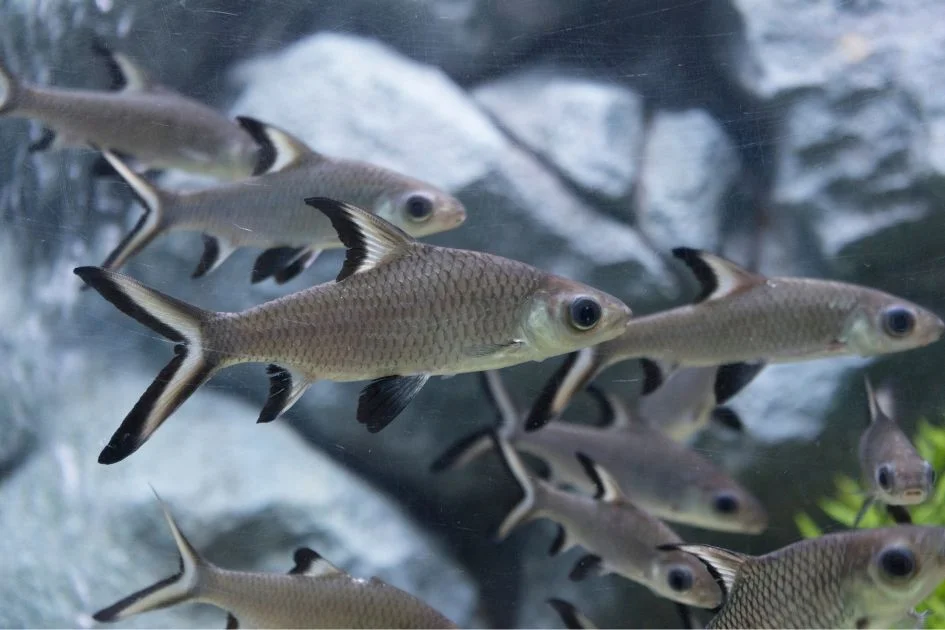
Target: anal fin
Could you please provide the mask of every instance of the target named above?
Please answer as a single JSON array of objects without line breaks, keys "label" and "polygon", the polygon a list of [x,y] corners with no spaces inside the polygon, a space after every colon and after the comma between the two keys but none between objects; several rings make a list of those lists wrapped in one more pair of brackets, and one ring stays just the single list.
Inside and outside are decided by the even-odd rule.
[{"label": "anal fin", "polygon": [[270,378],[270,390],[267,400],[260,413],[257,423],[267,423],[276,419],[294,405],[314,380],[295,370],[272,364],[267,367],[267,373]]},{"label": "anal fin", "polygon": [[298,257],[297,257],[284,267],[276,272],[273,277],[277,284],[284,284],[293,279],[309,267],[316,259],[322,250],[310,249],[303,249]]},{"label": "anal fin", "polygon": [[235,251],[236,247],[225,240],[208,234],[202,234],[203,239],[204,249],[200,260],[192,275],[194,279],[199,278],[211,272],[217,268]]},{"label": "anal fin", "polygon": [[232,613],[228,613],[226,621],[226,630],[234,630],[239,628],[239,621]]},{"label": "anal fin", "polygon": [[369,432],[374,433],[379,432],[398,416],[419,392],[431,376],[423,373],[409,376],[390,376],[376,379],[363,389],[360,395],[357,416],[358,422],[366,425]]}]

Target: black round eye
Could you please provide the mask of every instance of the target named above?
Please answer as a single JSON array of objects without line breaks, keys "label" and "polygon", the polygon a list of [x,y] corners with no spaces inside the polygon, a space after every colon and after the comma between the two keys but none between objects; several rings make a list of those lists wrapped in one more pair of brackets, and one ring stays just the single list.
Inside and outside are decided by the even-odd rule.
[{"label": "black round eye", "polygon": [[414,221],[423,221],[430,217],[433,211],[433,203],[428,197],[420,195],[413,195],[407,199],[405,207],[408,217]]},{"label": "black round eye", "polygon": [[667,581],[669,586],[673,591],[680,592],[690,590],[693,584],[693,578],[691,572],[686,569],[677,567],[670,570],[667,576]]},{"label": "black round eye", "polygon": [[580,330],[588,330],[592,328],[599,322],[602,313],[601,306],[593,299],[585,297],[581,297],[574,300],[570,306],[570,317],[573,326]]},{"label": "black round eye", "polygon": [[715,498],[714,505],[716,511],[723,514],[731,514],[737,512],[739,505],[738,500],[733,496],[729,494],[720,494]]},{"label": "black round eye", "polygon": [[893,484],[893,471],[889,466],[884,464],[877,469],[876,478],[877,482],[882,489],[886,491],[891,491]]},{"label": "black round eye", "polygon": [[914,329],[916,321],[915,316],[910,310],[902,307],[891,307],[884,312],[883,317],[883,325],[885,330],[890,336],[897,337],[902,337],[908,334]]},{"label": "black round eye", "polygon": [[909,549],[894,547],[883,551],[880,556],[879,562],[882,569],[888,576],[899,578],[907,577],[913,574],[916,568],[916,563],[914,555]]}]

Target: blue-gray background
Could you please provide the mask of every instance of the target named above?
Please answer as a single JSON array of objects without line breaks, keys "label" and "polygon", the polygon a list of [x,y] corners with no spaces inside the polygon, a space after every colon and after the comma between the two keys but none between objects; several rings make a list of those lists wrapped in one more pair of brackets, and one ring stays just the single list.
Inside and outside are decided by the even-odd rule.
[{"label": "blue-gray background", "polygon": [[[679,244],[711,249],[769,274],[831,277],[877,286],[945,312],[945,263],[945,6],[938,0],[221,0],[6,1],[0,4],[0,55],[13,71],[35,82],[78,87],[107,87],[106,71],[88,50],[94,34],[140,60],[162,82],[232,113],[252,115],[287,128],[326,154],[378,161],[457,193],[470,211],[465,226],[430,241],[504,254],[599,286],[624,298],[640,315],[683,302],[693,295],[692,280],[666,254]],[[500,546],[487,536],[520,495],[491,457],[461,472],[434,478],[426,467],[453,440],[493,421],[472,375],[432,381],[399,420],[379,435],[369,435],[353,419],[359,385],[320,383],[278,424],[253,425],[268,384],[259,366],[226,371],[190,400],[138,454],[114,467],[95,464],[99,449],[169,356],[171,347],[91,293],[79,293],[73,266],[99,263],[140,213],[121,183],[88,180],[91,151],[27,154],[40,129],[22,121],[0,120],[0,340],[6,368],[0,372],[0,626],[91,626],[90,612],[175,570],[175,553],[147,484],[161,491],[198,547],[223,566],[285,571],[293,547],[307,543],[357,575],[378,575],[417,594],[465,625],[541,627],[559,623],[542,601],[554,595],[571,599],[599,623],[641,628],[676,624],[671,605],[614,576],[573,585],[565,578],[577,552],[552,560],[543,554],[554,533],[548,524],[527,526]],[[941,345],[876,361],[836,360],[769,368],[734,403],[750,428],[743,438],[712,430],[695,443],[758,494],[771,512],[771,528],[762,536],[723,535],[678,528],[683,537],[757,553],[797,539],[791,516],[830,489],[834,472],[855,472],[854,446],[865,419],[861,371],[892,382],[906,425],[941,408]],[[329,253],[289,287],[247,285],[253,251],[237,255],[207,279],[188,279],[201,251],[197,234],[161,238],[127,269],[155,287],[210,309],[238,309],[334,276],[341,254]],[[219,626],[224,616],[212,608],[189,606],[130,620],[128,626]],[[510,369],[507,378],[522,405],[532,399],[556,362]],[[638,388],[634,365],[608,372],[602,380],[632,397]]]}]

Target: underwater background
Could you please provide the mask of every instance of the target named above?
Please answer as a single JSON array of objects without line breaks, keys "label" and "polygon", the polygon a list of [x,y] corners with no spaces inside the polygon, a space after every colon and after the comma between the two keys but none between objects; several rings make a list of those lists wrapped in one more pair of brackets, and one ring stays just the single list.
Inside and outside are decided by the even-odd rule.
[{"label": "underwater background", "polygon": [[[465,225],[425,241],[501,254],[591,284],[624,299],[638,316],[685,303],[697,293],[691,274],[669,256],[674,246],[714,251],[765,274],[830,278],[876,286],[945,314],[945,7],[940,0],[87,0],[4,0],[0,5],[0,56],[13,73],[40,84],[106,89],[107,70],[88,48],[96,36],[137,60],[163,83],[233,115],[249,115],[286,128],[325,154],[366,160],[421,178],[458,196],[469,212]],[[459,471],[434,475],[428,467],[454,441],[495,421],[474,374],[432,380],[399,419],[375,436],[353,421],[360,384],[317,382],[284,419],[261,427],[254,422],[269,385],[259,365],[226,370],[187,402],[139,455],[110,467],[95,463],[99,449],[169,357],[171,346],[90,292],[81,292],[73,267],[99,263],[141,214],[126,184],[92,176],[93,150],[28,153],[41,128],[23,120],[0,119],[0,345],[5,361],[0,386],[0,627],[93,627],[91,612],[175,569],[177,557],[148,484],[160,492],[197,548],[223,567],[285,572],[295,547],[309,545],[356,576],[377,576],[420,597],[464,627],[559,627],[547,597],[569,599],[602,627],[675,627],[674,606],[619,576],[571,582],[567,574],[581,552],[546,556],[556,528],[548,521],[522,527],[500,545],[490,537],[521,492],[491,455]],[[731,472],[766,505],[771,523],[762,535],[725,534],[674,525],[683,538],[754,554],[801,539],[793,515],[802,510],[836,528],[816,507],[839,473],[856,475],[856,443],[868,417],[861,373],[892,386],[908,434],[920,416],[941,424],[944,349],[940,344],[871,361],[851,357],[768,367],[731,404],[747,425],[742,435],[710,427],[693,446]],[[202,248],[197,233],[161,238],[130,262],[127,273],[173,296],[214,310],[238,310],[334,277],[343,255],[332,250],[287,286],[246,282],[255,252],[241,251],[208,278],[188,278]],[[222,627],[224,615],[215,608],[188,605],[127,620],[120,627]],[[503,371],[518,404],[530,404],[562,358]],[[639,368],[630,361],[604,373],[599,382],[630,398],[640,392]],[[581,399],[567,418],[594,422],[594,407]],[[162,185],[188,185],[188,177],[168,172]]]}]

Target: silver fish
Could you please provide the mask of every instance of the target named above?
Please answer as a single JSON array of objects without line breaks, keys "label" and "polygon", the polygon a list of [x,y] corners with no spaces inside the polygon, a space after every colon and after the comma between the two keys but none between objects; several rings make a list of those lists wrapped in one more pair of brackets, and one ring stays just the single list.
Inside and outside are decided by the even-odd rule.
[{"label": "silver fish", "polygon": [[802,541],[761,556],[750,556],[707,545],[671,545],[665,548],[686,551],[700,558],[715,574],[723,587],[725,599],[718,613],[709,624],[710,628],[887,628],[913,614],[912,610],[945,580],[945,527],[902,526],[841,532]]},{"label": "silver fish", "polygon": [[[660,519],[714,530],[744,533],[760,533],[766,529],[768,521],[767,513],[758,499],[711,461],[671,439],[659,430],[635,418],[618,397],[594,388],[589,390],[602,407],[610,425],[603,428],[560,421],[551,422],[537,432],[524,432],[523,416],[515,406],[498,373],[488,372],[483,375],[486,396],[497,408],[499,424],[495,429],[502,438],[519,450],[542,459],[549,466],[552,481],[591,493],[596,488],[588,482],[588,476],[576,457],[578,453],[586,454],[608,471],[631,502]],[[462,467],[491,448],[490,434],[494,429],[485,429],[459,441],[434,462],[431,468],[435,472]]]},{"label": "silver fish", "polygon": [[863,482],[867,489],[868,495],[855,520],[854,528],[872,504],[877,501],[887,506],[897,522],[911,522],[908,512],[902,506],[919,504],[925,501],[932,493],[936,473],[929,463],[921,457],[909,439],[902,431],[897,422],[880,407],[878,397],[867,378],[865,382],[869,406],[869,423],[860,440],[859,449],[859,460]]},{"label": "silver fish", "polygon": [[581,580],[591,575],[617,574],[644,585],[657,595],[682,604],[712,609],[721,603],[721,593],[713,577],[696,559],[677,552],[668,554],[657,549],[660,545],[681,543],[681,539],[666,525],[629,501],[606,470],[581,453],[577,458],[597,489],[594,497],[562,490],[532,475],[525,467],[514,448],[497,434],[493,434],[495,444],[504,463],[523,490],[524,496],[498,528],[497,538],[502,541],[518,525],[541,518],[547,518],[559,524],[559,534],[549,550],[552,555],[567,551],[574,546],[582,546],[588,553],[580,559],[570,574],[571,580]]},{"label": "silver fish", "polygon": [[526,427],[532,431],[563,412],[571,398],[608,367],[628,359],[646,357],[670,366],[700,367],[747,361],[790,362],[845,355],[875,356],[921,347],[938,340],[945,331],[945,323],[933,313],[899,297],[858,285],[810,278],[769,278],[749,271],[719,256],[688,248],[676,248],[672,253],[688,265],[703,287],[696,303],[634,319],[621,337],[571,356],[549,381],[532,408]]},{"label": "silver fish", "polygon": [[114,622],[142,613],[187,602],[211,604],[228,612],[226,628],[456,628],[455,624],[419,599],[376,578],[368,580],[355,578],[339,569],[309,548],[300,548],[294,553],[295,566],[287,575],[232,571],[215,566],[200,555],[181,532],[167,507],[161,502],[165,517],[180,554],[180,571],[97,612],[92,616],[98,622]]},{"label": "silver fish", "polygon": [[252,275],[253,283],[272,277],[280,284],[292,279],[310,265],[322,250],[342,247],[329,220],[302,201],[313,194],[344,200],[378,215],[417,238],[458,227],[466,219],[465,207],[452,196],[416,179],[367,163],[328,157],[311,150],[302,141],[283,130],[246,117],[238,117],[238,122],[262,147],[261,161],[254,177],[194,192],[177,193],[154,186],[109,152],[102,154],[133,189],[145,209],[145,214],[102,265],[104,269],[117,270],[161,234],[178,231],[195,231],[203,233],[204,253],[192,277],[199,277],[215,269],[239,247],[257,247],[267,250],[257,258]]},{"label": "silver fish", "polygon": [[44,87],[27,84],[14,77],[0,62],[0,116],[35,119],[46,126],[43,138],[31,146],[31,150],[42,150],[55,146],[91,145],[128,155],[150,166],[175,168],[227,179],[239,179],[253,174],[260,157],[260,148],[249,134],[217,111],[155,82],[127,56],[110,51],[102,42],[96,42],[92,48],[106,60],[112,75],[114,92]]},{"label": "silver fish", "polygon": [[323,198],[310,198],[306,202],[326,214],[348,251],[337,281],[324,283],[234,314],[206,311],[157,292],[124,275],[94,267],[80,267],[74,272],[123,312],[176,343],[175,356],[132,409],[99,457],[99,463],[114,463],[135,452],[178,406],[217,371],[241,363],[269,363],[270,393],[258,421],[269,422],[291,407],[315,380],[352,381],[376,379],[361,392],[357,417],[372,432],[380,431],[406,407],[431,376],[480,371],[543,359],[618,336],[629,321],[631,310],[618,299],[583,284],[556,276],[519,262],[484,253],[438,247],[419,242],[382,218],[350,205]]}]

